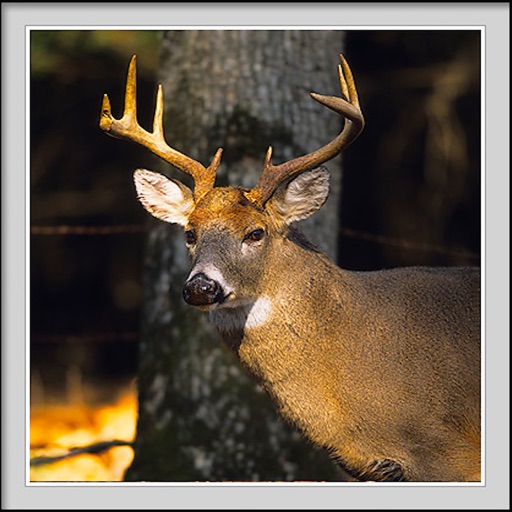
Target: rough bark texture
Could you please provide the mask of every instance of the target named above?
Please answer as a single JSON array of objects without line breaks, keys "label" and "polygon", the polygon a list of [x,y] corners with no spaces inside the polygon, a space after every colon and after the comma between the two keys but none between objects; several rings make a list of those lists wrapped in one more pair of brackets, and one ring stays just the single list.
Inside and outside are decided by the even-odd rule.
[{"label": "rough bark texture", "polygon": [[[325,452],[314,447],[277,416],[272,403],[224,346],[207,317],[184,303],[180,293],[189,267],[181,229],[155,220],[150,225],[144,279],[145,294],[139,375],[140,408],[134,460],[126,475],[126,480],[175,481],[338,480],[345,476],[330,460]],[[218,147],[225,149],[216,185],[228,183],[251,187],[256,183],[267,147],[274,146],[274,163],[279,163],[318,148],[335,136],[341,127],[341,119],[309,98],[310,91],[331,95],[339,95],[337,74],[338,54],[342,51],[343,33],[335,31],[171,31],[164,33],[161,48],[161,81],[164,85],[166,113],[166,138],[170,145],[207,165]],[[330,200],[303,228],[309,237],[334,259],[336,252],[339,192],[341,177],[339,159],[327,164],[332,174]],[[159,170],[191,184],[181,173],[162,166]]]}]

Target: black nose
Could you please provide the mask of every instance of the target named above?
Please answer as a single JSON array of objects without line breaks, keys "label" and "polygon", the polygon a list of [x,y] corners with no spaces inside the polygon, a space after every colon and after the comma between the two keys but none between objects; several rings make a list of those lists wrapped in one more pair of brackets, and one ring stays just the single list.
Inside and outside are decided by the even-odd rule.
[{"label": "black nose", "polygon": [[195,306],[203,306],[212,304],[221,301],[223,297],[223,291],[221,286],[215,281],[209,278],[203,273],[198,273],[191,278],[185,285],[183,291],[184,300],[189,304]]}]

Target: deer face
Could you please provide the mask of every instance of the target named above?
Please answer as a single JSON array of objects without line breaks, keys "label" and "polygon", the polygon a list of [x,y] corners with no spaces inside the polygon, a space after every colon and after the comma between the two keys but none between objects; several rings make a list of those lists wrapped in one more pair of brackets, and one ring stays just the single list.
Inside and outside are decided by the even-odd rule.
[{"label": "deer face", "polygon": [[170,180],[160,174],[141,169],[136,171],[134,177],[139,199],[150,213],[161,220],[182,225],[185,232],[185,241],[191,257],[192,268],[184,286],[183,295],[187,303],[202,309],[244,306],[258,298],[267,265],[269,250],[286,236],[290,224],[308,217],[321,207],[327,198],[329,189],[329,175],[326,169],[320,168],[302,174],[278,188],[263,206],[253,202],[247,197],[251,191],[235,187],[213,188],[195,203],[191,190],[178,181]]},{"label": "deer face", "polygon": [[137,170],[134,177],[139,199],[151,214],[163,221],[179,224],[185,228],[186,239],[192,262],[192,270],[185,284],[183,295],[187,303],[205,309],[244,306],[257,299],[267,267],[267,253],[285,238],[290,224],[308,217],[323,204],[328,194],[328,173],[320,165],[336,156],[354,140],[364,127],[364,119],[359,106],[357,92],[350,68],[342,55],[338,71],[343,98],[311,93],[312,98],[345,117],[343,129],[335,138],[319,149],[278,165],[272,165],[272,147],[268,149],[258,183],[251,191],[236,187],[214,188],[215,176],[220,163],[222,149],[218,150],[208,168],[171,147],[165,142],[163,124],[163,88],[158,88],[153,129],[151,134],[137,123],[136,88],[136,57],[133,56],[129,66],[126,87],[124,114],[120,120],[112,116],[109,98],[104,95],[99,126],[109,135],[130,140],[142,145],[164,160],[192,177],[194,181],[194,192],[179,181],[167,179],[163,175],[142,169]]}]

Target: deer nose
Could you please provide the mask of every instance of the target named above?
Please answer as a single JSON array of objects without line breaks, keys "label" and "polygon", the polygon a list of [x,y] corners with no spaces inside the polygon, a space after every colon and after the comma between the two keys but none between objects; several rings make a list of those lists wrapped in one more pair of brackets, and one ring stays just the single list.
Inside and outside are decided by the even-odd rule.
[{"label": "deer nose", "polygon": [[184,300],[189,304],[195,306],[204,306],[220,302],[224,296],[222,288],[219,283],[200,272],[186,282],[183,291]]}]

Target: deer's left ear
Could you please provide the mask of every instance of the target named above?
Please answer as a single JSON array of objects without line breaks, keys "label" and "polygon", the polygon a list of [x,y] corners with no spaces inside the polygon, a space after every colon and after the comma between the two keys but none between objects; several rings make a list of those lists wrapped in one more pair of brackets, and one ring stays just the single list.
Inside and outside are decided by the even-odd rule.
[{"label": "deer's left ear", "polygon": [[329,193],[329,182],[330,174],[326,168],[321,167],[302,173],[285,185],[281,186],[268,201],[267,208],[271,209],[273,214],[277,215],[287,225],[300,220],[306,219],[318,210],[325,202]]},{"label": "deer's left ear", "polygon": [[187,186],[176,180],[169,179],[161,174],[143,169],[137,169],[134,174],[134,179],[138,197],[145,209],[155,217],[159,219],[170,223],[174,223],[185,226],[189,216],[195,205],[192,192]]}]

